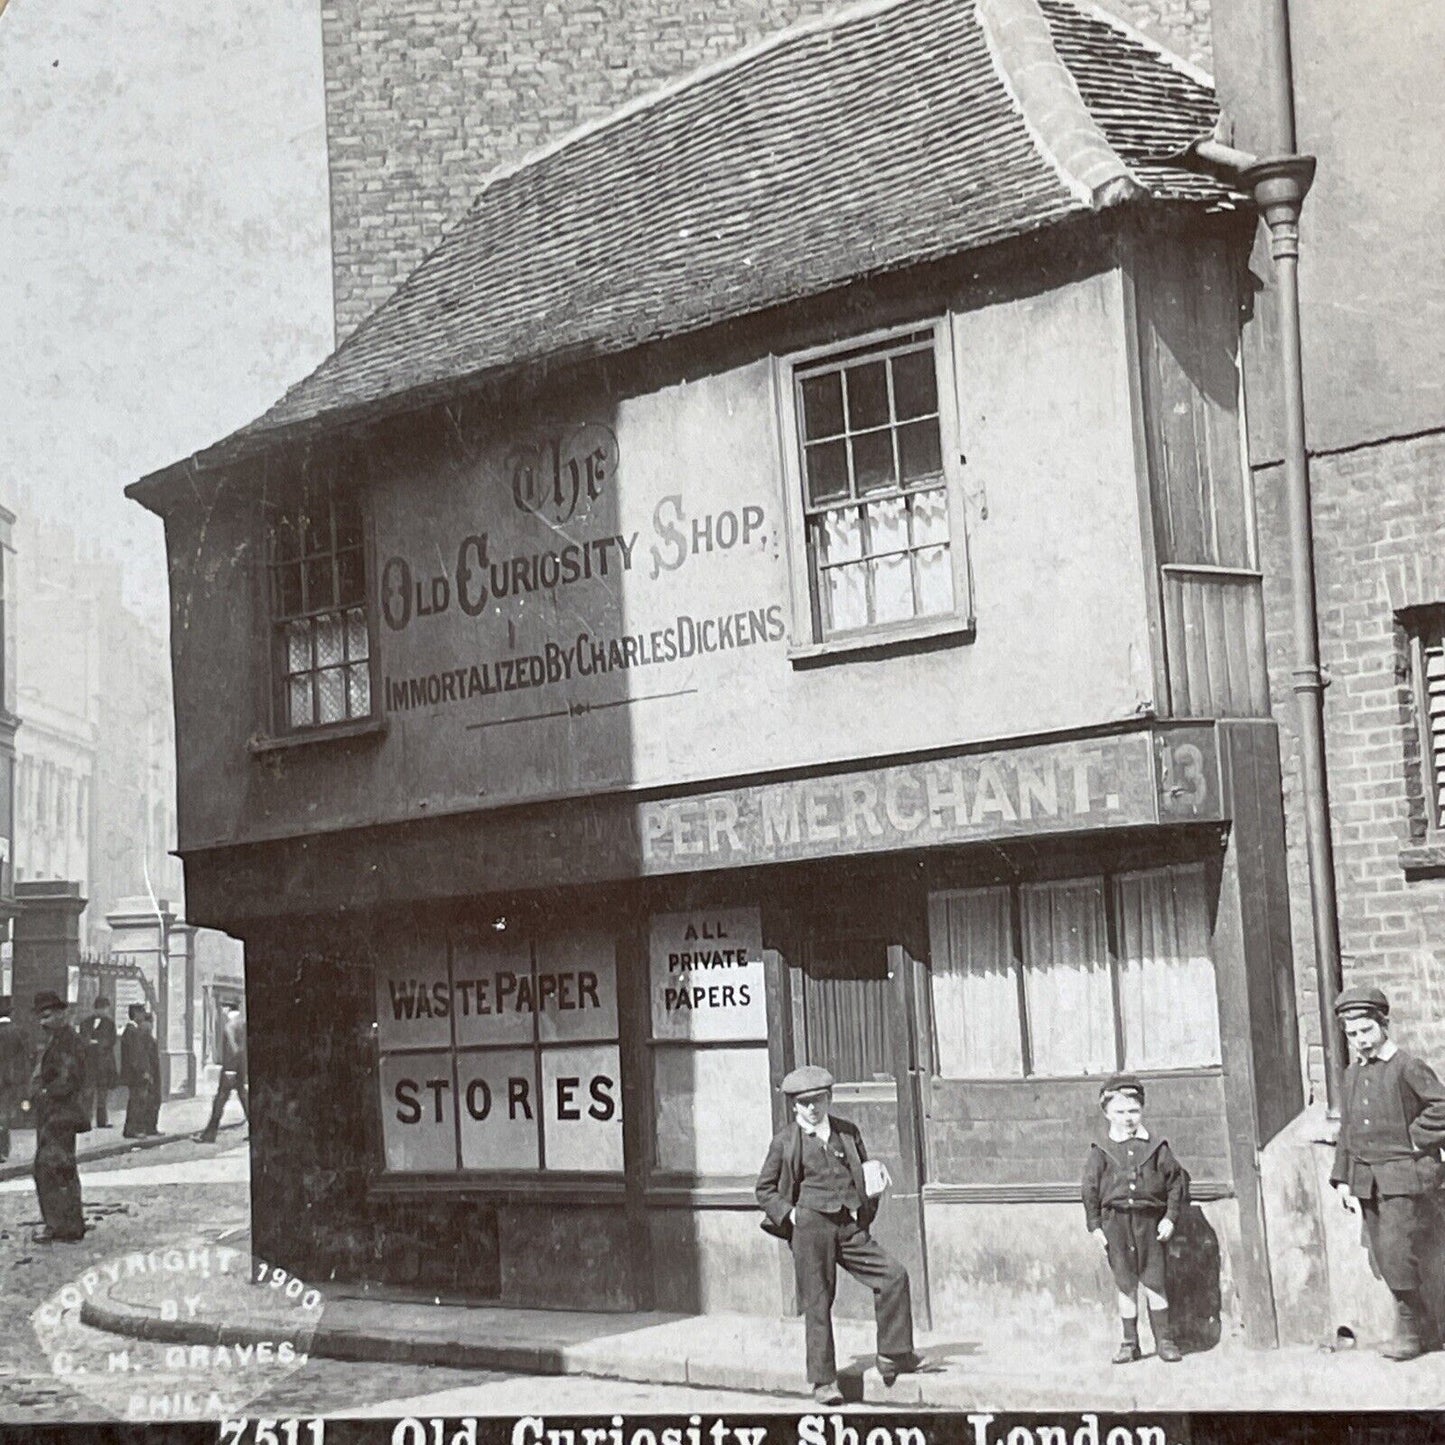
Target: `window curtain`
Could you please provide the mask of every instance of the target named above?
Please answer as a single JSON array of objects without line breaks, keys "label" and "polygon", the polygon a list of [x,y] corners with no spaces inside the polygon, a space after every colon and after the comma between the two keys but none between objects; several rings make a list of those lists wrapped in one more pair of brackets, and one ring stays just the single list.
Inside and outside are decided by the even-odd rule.
[{"label": "window curtain", "polygon": [[815,940],[810,947],[803,982],[805,1050],[808,1061],[826,1066],[839,1082],[865,1082],[892,1077],[888,1030],[889,990],[886,940],[832,938]]},{"label": "window curtain", "polygon": [[994,887],[930,895],[929,915],[935,1059],[940,1077],[963,1079],[1021,1077],[1023,1072],[1019,1003],[1012,933],[1010,890],[1006,887]]},{"label": "window curtain", "polygon": [[1025,885],[1020,891],[1024,942],[1026,1002],[1034,1075],[1072,1075],[1110,1072],[1117,1066],[1110,967],[1102,879],[1094,878]]},{"label": "window curtain", "polygon": [[1122,875],[1116,882],[1120,939],[1119,983],[1127,1068],[1136,1069],[1172,1068],[1218,1064],[1221,1058],[1215,974],[1211,956],[1208,901],[1204,865],[1190,865]]}]

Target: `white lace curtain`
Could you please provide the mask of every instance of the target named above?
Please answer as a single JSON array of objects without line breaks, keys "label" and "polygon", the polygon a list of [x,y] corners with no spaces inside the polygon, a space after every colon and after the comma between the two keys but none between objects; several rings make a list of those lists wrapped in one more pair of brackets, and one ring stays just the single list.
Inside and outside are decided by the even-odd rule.
[{"label": "white lace curtain", "polygon": [[[1119,875],[1032,883],[1017,889],[1022,958],[1013,932],[1013,890],[1004,886],[935,893],[929,903],[935,1055],[940,1076],[952,1078],[1017,1078],[1024,1074],[1025,1019],[1031,1075],[1073,1076],[1106,1073],[1121,1066],[1133,1069],[1181,1068],[1219,1063],[1221,1051],[1204,865],[1187,865]],[[1105,887],[1112,887],[1117,936],[1114,956],[1110,950]]]}]

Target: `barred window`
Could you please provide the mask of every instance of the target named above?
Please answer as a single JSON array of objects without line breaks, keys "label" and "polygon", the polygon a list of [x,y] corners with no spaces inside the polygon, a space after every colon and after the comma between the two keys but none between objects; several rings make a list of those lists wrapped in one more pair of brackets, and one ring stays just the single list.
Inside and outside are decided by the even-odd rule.
[{"label": "barred window", "polygon": [[793,373],[801,459],[804,524],[815,639],[825,639],[947,615],[956,611],[954,563],[942,435],[934,334],[931,328],[889,342],[798,366]]},{"label": "barred window", "polygon": [[271,516],[269,562],[277,720],[285,731],[316,728],[372,715],[371,642],[366,606],[365,555],[361,507],[356,496],[314,482],[292,503],[276,508]]},{"label": "barred window", "polygon": [[1420,749],[1420,781],[1423,786],[1427,829],[1432,833],[1445,831],[1445,606],[1423,609],[1408,621],[1414,702]]}]

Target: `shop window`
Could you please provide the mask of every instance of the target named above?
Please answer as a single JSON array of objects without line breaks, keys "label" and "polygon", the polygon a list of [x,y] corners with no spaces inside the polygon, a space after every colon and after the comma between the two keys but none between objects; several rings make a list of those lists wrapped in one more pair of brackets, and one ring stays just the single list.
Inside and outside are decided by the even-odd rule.
[{"label": "shop window", "polygon": [[948,459],[957,453],[952,412],[942,401],[952,390],[940,380],[950,375],[943,328],[928,327],[849,351],[791,358],[783,381],[790,518],[807,575],[794,586],[795,642],[812,643],[927,630],[967,614],[967,575],[962,524],[950,496]]},{"label": "shop window", "polygon": [[1155,1070],[1216,1065],[1221,1057],[1205,870],[1200,864],[1097,877],[934,893],[929,905],[934,1053],[940,1076],[965,1079],[1093,1075],[1122,1068]]},{"label": "shop window", "polygon": [[888,1045],[889,988],[886,940],[878,938],[822,937],[811,940],[805,948],[801,984],[802,1037],[799,1058],[825,1065],[840,1082],[865,1082],[892,1078],[891,1052]]},{"label": "shop window", "polygon": [[372,639],[366,603],[365,552],[362,512],[358,496],[321,484],[308,484],[296,501],[273,509],[269,518],[269,589],[273,636],[274,715],[281,730],[289,732],[343,723],[372,716]]},{"label": "shop window", "polygon": [[620,1172],[623,1165],[615,939],[606,933],[582,929],[525,939],[505,930],[478,929],[423,944],[408,938],[383,939],[376,974],[380,1090],[386,1163],[389,1172]]},{"label": "shop window", "polygon": [[[772,1106],[761,916],[757,907],[712,907],[654,914],[649,921],[650,1036],[653,1059],[655,1122],[653,1164],[657,1171],[697,1178],[751,1176],[756,1168],[756,1140],[772,1133]],[[717,1128],[719,1100],[727,1100],[728,1128]]]},{"label": "shop window", "polygon": [[1424,798],[1426,831],[1432,835],[1445,832],[1445,605],[1421,610],[1409,616],[1406,625],[1409,642],[1412,691],[1419,755],[1418,775]]}]

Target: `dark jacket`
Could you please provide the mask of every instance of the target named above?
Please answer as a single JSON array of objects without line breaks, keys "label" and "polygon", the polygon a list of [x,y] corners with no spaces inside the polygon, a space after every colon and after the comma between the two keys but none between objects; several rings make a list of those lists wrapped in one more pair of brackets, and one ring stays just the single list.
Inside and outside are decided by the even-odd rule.
[{"label": "dark jacket", "polygon": [[38,1131],[51,1126],[74,1128],[78,1132],[91,1128],[87,1112],[83,1107],[84,1071],[83,1050],[79,1036],[73,1026],[66,1024],[48,1037],[37,1071],[31,1095]]},{"label": "dark jacket", "polygon": [[116,1048],[117,1032],[113,1020],[103,1015],[92,1015],[81,1024],[80,1034],[83,1042],[87,1082],[91,1087],[110,1089],[116,1081]]},{"label": "dark jacket", "polygon": [[30,1075],[29,1051],[24,1036],[14,1022],[8,1020],[0,1023],[0,1089],[23,1090],[28,1083]]},{"label": "dark jacket", "polygon": [[[801,1183],[803,1132],[794,1121],[778,1131],[771,1142],[755,1188],[755,1196],[765,1216],[760,1226],[764,1231],[784,1240],[791,1239],[792,1229],[789,1214],[796,1204]],[[863,1164],[868,1158],[858,1127],[850,1121],[829,1114],[830,1127],[842,1145],[845,1161],[862,1205],[858,1214],[860,1224],[866,1228],[876,1216],[881,1198],[869,1198],[864,1181]]]},{"label": "dark jacket", "polygon": [[1173,1223],[1177,1224],[1187,1201],[1188,1175],[1172,1153],[1166,1140],[1161,1137],[1146,1141],[1149,1145],[1134,1167],[1129,1166],[1123,1145],[1107,1138],[1092,1145],[1083,1171],[1082,1192],[1087,1228],[1091,1231],[1101,1227],[1104,1209],[1142,1209],[1161,1212]]},{"label": "dark jacket", "polygon": [[154,1037],[133,1022],[128,1024],[121,1037],[121,1083],[132,1089],[144,1087],[147,1083],[159,1088],[160,1071],[158,1046]]},{"label": "dark jacket", "polygon": [[1439,1186],[1441,1175],[1440,1149],[1445,1142],[1445,1088],[1428,1063],[1398,1048],[1391,1058],[1364,1064],[1356,1059],[1346,1068],[1341,1094],[1341,1128],[1330,1182],[1348,1184],[1355,1194],[1367,1197],[1376,1188],[1382,1195],[1410,1195],[1430,1192]]}]

